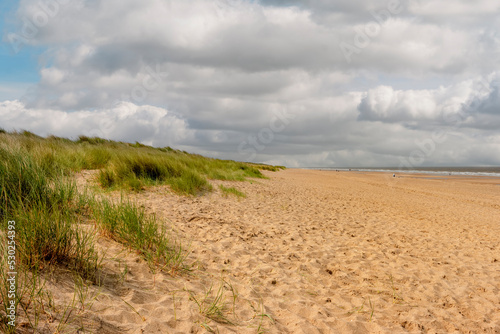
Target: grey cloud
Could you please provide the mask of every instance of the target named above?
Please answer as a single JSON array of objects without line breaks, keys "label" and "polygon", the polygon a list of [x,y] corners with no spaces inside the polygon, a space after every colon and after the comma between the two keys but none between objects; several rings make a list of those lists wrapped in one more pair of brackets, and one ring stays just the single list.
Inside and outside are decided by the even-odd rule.
[{"label": "grey cloud", "polygon": [[283,1],[275,0],[261,0],[260,3],[267,6],[274,6],[281,7],[294,6],[301,9],[310,11],[314,17],[320,21],[327,20],[329,16],[338,20],[344,18],[356,23],[362,21],[371,20],[374,18],[370,15],[370,11],[380,11],[391,6],[400,7],[401,12],[399,16],[416,18],[423,22],[461,26],[466,25],[484,25],[485,22],[495,22],[494,18],[498,15],[500,8],[499,4],[488,0],[484,0],[472,2],[467,0],[456,0],[452,1],[442,0],[433,1],[413,0],[380,0],[376,1],[362,0],[358,1],[340,0],[333,1],[323,0],[287,0]]},{"label": "grey cloud", "polygon": [[482,113],[493,115],[500,115],[500,88],[498,82],[492,82],[490,85],[489,90],[491,90],[488,95],[482,98],[476,97],[470,102],[470,106],[465,106],[464,108],[473,112]]},{"label": "grey cloud", "polygon": [[429,126],[445,126],[449,127],[464,126],[482,129],[491,129],[499,125],[498,120],[500,116],[500,97],[497,79],[499,73],[493,73],[490,79],[483,77],[434,90],[395,90],[391,87],[382,86],[369,90],[358,106],[359,120],[377,121],[381,122],[407,124],[422,128]]},{"label": "grey cloud", "polygon": [[302,1],[296,0],[283,1],[273,0],[261,0],[260,3],[270,6],[295,6],[300,9],[309,11],[313,20],[323,25],[328,25],[341,23],[344,24],[348,23],[357,24],[370,21],[374,19],[372,12],[379,12],[388,8],[389,5],[398,8],[398,11],[405,12],[410,4],[418,2],[418,0],[400,0],[376,1],[362,0],[358,1],[340,0],[336,1],[320,0],[306,0]]}]

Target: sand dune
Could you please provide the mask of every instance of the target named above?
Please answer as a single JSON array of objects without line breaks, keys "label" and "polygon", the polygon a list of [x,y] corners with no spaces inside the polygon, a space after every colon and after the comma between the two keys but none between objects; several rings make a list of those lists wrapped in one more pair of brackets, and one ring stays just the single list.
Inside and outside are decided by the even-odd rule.
[{"label": "sand dune", "polygon": [[[131,333],[202,333],[211,330],[223,333],[255,333],[262,329],[272,333],[500,333],[500,179],[450,177],[445,179],[409,175],[393,178],[392,174],[287,170],[277,173],[266,173],[271,179],[240,183],[223,182],[247,193],[247,198],[225,197],[219,191],[199,197],[180,197],[171,193],[167,187],[152,188],[130,197],[170,223],[186,245],[190,242],[189,262],[197,261],[197,268],[191,276],[173,276],[162,273],[153,275],[137,255],[126,252],[117,244],[103,239],[103,246],[114,259],[105,264],[119,274],[127,264],[128,271],[120,283],[105,284],[96,300],[88,325],[94,332],[110,333],[124,331]],[[227,318],[235,324],[221,324],[204,317],[190,295],[200,301],[211,284],[216,291],[223,280]],[[234,301],[230,286],[239,294]]]}]

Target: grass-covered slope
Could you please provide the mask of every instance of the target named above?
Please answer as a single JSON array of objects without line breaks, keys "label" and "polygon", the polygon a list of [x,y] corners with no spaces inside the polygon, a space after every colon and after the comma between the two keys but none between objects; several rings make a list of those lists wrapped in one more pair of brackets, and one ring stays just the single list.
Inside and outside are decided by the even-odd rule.
[{"label": "grass-covered slope", "polygon": [[[0,132],[0,332],[14,332],[14,328],[8,326],[9,284],[9,251],[13,252],[8,241],[15,241],[15,270],[20,274],[17,279],[15,299],[17,314],[34,328],[51,303],[42,301],[44,281],[40,278],[46,268],[56,266],[70,271],[78,278],[99,284],[102,255],[98,252],[95,238],[96,232],[122,243],[135,250],[154,268],[174,272],[188,269],[184,263],[186,252],[176,240],[171,238],[166,232],[164,224],[131,203],[113,203],[101,196],[96,198],[93,193],[78,193],[72,177],[73,173],[86,169],[99,169],[98,181],[103,188],[141,190],[144,185],[166,184],[180,194],[194,195],[213,190],[208,179],[231,180],[244,180],[248,177],[264,178],[259,169],[276,170],[276,167],[207,158],[168,148],[155,148],[142,145],[110,141],[98,138],[81,137],[76,141],[55,137],[42,138],[29,132],[13,133]],[[14,230],[8,226],[14,221]]]},{"label": "grass-covered slope", "polygon": [[128,188],[139,191],[144,185],[169,184],[173,190],[183,194],[197,194],[212,190],[207,179],[244,181],[246,177],[264,178],[259,169],[275,171],[285,167],[280,167],[223,160],[209,158],[169,148],[154,148],[137,143],[132,144],[82,136],[76,141],[55,137],[42,138],[28,132],[21,133],[0,134],[0,144],[28,155],[49,175],[58,174],[68,175],[71,171],[78,171],[84,169],[100,169],[98,180],[100,185],[104,188]]}]

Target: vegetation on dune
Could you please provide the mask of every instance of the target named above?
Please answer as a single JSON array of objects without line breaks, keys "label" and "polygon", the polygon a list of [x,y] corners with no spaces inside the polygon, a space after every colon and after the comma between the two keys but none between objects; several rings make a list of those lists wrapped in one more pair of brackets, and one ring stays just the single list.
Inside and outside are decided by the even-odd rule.
[{"label": "vegetation on dune", "polygon": [[60,177],[55,177],[32,159],[32,157],[24,152],[0,146],[0,211],[0,217],[5,230],[7,221],[16,221],[15,232],[19,264],[25,265],[29,269],[41,269],[44,263],[53,263],[64,264],[73,268],[85,276],[92,276],[97,266],[97,258],[91,237],[82,232],[71,227],[73,221],[78,219],[77,214],[76,188],[71,182]]},{"label": "vegetation on dune", "polygon": [[[55,266],[61,267],[74,273],[83,279],[97,282],[101,258],[96,249],[94,235],[83,229],[75,228],[76,223],[82,219],[79,209],[85,199],[77,194],[75,185],[65,177],[62,171],[55,171],[45,167],[43,158],[37,161],[22,145],[7,145],[15,143],[2,141],[0,145],[0,227],[1,244],[0,249],[2,253],[0,264],[0,328],[5,332],[14,332],[14,327],[8,325],[11,301],[15,302],[15,313],[21,318],[27,320],[31,327],[35,327],[46,303],[41,300],[48,295],[43,289],[44,285],[40,275],[45,269]],[[9,272],[17,272],[14,297],[10,281],[13,277]]]},{"label": "vegetation on dune", "polygon": [[227,196],[231,194],[237,197],[241,197],[245,198],[246,196],[244,193],[238,190],[234,187],[225,187],[225,186],[221,184],[219,187],[222,192],[225,196]]},{"label": "vegetation on dune", "polygon": [[173,273],[191,270],[184,262],[187,253],[180,243],[168,234],[165,225],[160,223],[154,215],[148,215],[141,209],[129,202],[123,200],[119,203],[112,203],[106,200],[92,200],[90,206],[91,214],[95,218],[97,227],[101,234],[127,245],[135,250],[149,263],[150,267],[153,271],[159,268]]},{"label": "vegetation on dune", "polygon": [[204,193],[213,190],[208,180],[242,181],[248,178],[266,178],[259,170],[277,171],[285,167],[214,159],[187,153],[167,147],[163,148],[155,148],[138,143],[133,144],[106,140],[101,138],[81,136],[75,141],[53,136],[42,138],[29,132],[25,131],[21,133],[1,133],[0,140],[3,144],[26,152],[48,174],[59,174],[68,175],[73,171],[79,171],[85,169],[99,169],[98,182],[105,189],[128,189],[139,191],[145,186],[163,184],[170,185],[173,190],[181,194],[195,195]]},{"label": "vegetation on dune", "polygon": [[275,172],[282,170],[284,170],[287,168],[284,166],[276,166],[263,164],[249,163],[248,163],[249,165],[254,167],[260,170],[265,170]]},{"label": "vegetation on dune", "polygon": [[[103,256],[97,250],[95,237],[96,231],[137,251],[153,268],[173,273],[190,269],[185,263],[187,252],[177,240],[167,233],[165,225],[154,216],[146,214],[144,210],[124,200],[118,203],[113,203],[103,197],[95,198],[93,193],[78,193],[74,182],[71,177],[73,173],[85,169],[99,169],[98,182],[103,189],[129,189],[140,192],[145,186],[163,184],[169,185],[177,194],[196,195],[213,190],[208,179],[242,181],[249,177],[266,178],[259,170],[275,171],[283,168],[271,166],[213,159],[187,153],[170,148],[154,148],[139,143],[131,144],[106,140],[101,138],[80,136],[76,141],[53,136],[43,138],[28,131],[9,133],[0,128],[0,239],[0,331],[13,332],[13,328],[7,325],[8,321],[9,290],[6,241],[9,235],[9,221],[15,221],[16,270],[23,274],[18,276],[15,300],[16,314],[26,320],[35,329],[40,317],[51,307],[52,301],[43,300],[48,296],[44,288],[43,274],[46,269],[57,267],[72,272],[80,285],[87,281],[99,285]],[[221,191],[239,196],[246,196],[234,188],[222,188]],[[64,322],[64,313],[59,321]]]}]

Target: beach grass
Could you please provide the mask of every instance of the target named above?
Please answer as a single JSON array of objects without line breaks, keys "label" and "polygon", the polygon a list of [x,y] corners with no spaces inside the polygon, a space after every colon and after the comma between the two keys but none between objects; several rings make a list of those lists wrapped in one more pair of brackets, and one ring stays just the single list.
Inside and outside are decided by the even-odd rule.
[{"label": "beach grass", "polygon": [[223,184],[219,185],[219,188],[226,197],[229,195],[233,195],[237,197],[246,198],[246,194],[240,191],[234,187],[225,187]]},{"label": "beach grass", "polygon": [[29,269],[39,270],[47,264],[62,264],[77,271],[87,278],[94,275],[97,267],[98,259],[92,236],[83,231],[73,228],[73,223],[78,221],[77,213],[76,188],[73,182],[62,177],[54,177],[30,156],[24,152],[0,146],[0,204],[0,218],[5,232],[8,221],[15,221],[15,235],[17,258],[17,264],[25,266]]},{"label": "beach grass", "polygon": [[[16,283],[15,306],[17,316],[35,330],[41,319],[48,317],[47,310],[53,307],[53,301],[45,287],[46,273],[54,268],[59,268],[72,273],[75,278],[75,300],[83,300],[82,291],[87,291],[87,284],[100,284],[102,262],[105,255],[99,252],[97,246],[97,234],[115,240],[134,250],[147,261],[153,271],[158,269],[172,274],[190,271],[191,267],[185,263],[188,251],[167,229],[166,224],[133,203],[123,199],[118,202],[113,202],[104,196],[88,192],[78,192],[72,175],[85,169],[99,170],[97,181],[103,189],[141,191],[144,187],[165,184],[178,194],[193,196],[202,194],[213,190],[209,179],[240,181],[250,178],[266,178],[260,171],[270,166],[206,158],[170,148],[155,148],[138,143],[132,144],[82,136],[75,140],[52,136],[43,138],[28,131],[10,133],[2,130],[0,136],[0,258],[0,330],[7,333],[15,331],[8,323],[9,290],[6,242],[9,222],[15,221],[15,268],[19,273]],[[76,303],[67,306],[57,320],[64,328]],[[237,189],[228,191],[237,194]]]},{"label": "beach grass", "polygon": [[235,181],[243,181],[247,178],[265,178],[258,168],[245,163],[212,159],[196,155],[191,155],[180,152],[163,151],[146,147],[140,151],[125,149],[116,152],[111,162],[104,168],[100,170],[98,178],[100,185],[106,189],[114,189],[127,188],[138,191],[144,186],[167,184],[177,193],[191,195],[202,194],[213,190],[208,179]]},{"label": "beach grass", "polygon": [[189,291],[190,297],[196,304],[198,308],[200,314],[207,318],[215,321],[222,324],[233,324],[226,315],[227,311],[227,306],[225,302],[225,297],[224,290],[225,286],[224,283],[221,283],[218,289],[214,290],[212,285],[208,288],[204,295],[200,297],[196,297],[193,292]]},{"label": "beach grass", "polygon": [[102,188],[111,190],[124,189],[139,191],[148,186],[163,184],[171,186],[172,190],[180,194],[191,195],[199,195],[213,190],[208,180],[243,181],[248,178],[265,178],[261,170],[277,171],[284,167],[278,167],[266,165],[214,159],[188,153],[168,147],[156,148],[137,143],[133,144],[106,140],[101,138],[80,136],[78,140],[74,141],[54,136],[43,138],[29,132],[24,131],[19,133],[0,133],[0,142],[12,148],[25,151],[49,175],[56,173],[67,175],[86,169],[99,169],[98,182]]},{"label": "beach grass", "polygon": [[[95,247],[94,236],[86,231],[75,227],[79,221],[78,206],[81,202],[78,197],[74,183],[61,173],[46,169],[41,161],[37,161],[20,145],[9,146],[2,142],[0,146],[0,223],[2,261],[0,261],[0,305],[1,329],[6,332],[13,332],[13,327],[9,325],[7,307],[12,300],[15,304],[15,313],[35,329],[44,311],[44,306],[47,302],[42,272],[50,267],[57,266],[65,268],[86,280],[96,281],[101,259]],[[15,277],[15,292],[13,292],[9,280]],[[30,133],[23,136],[32,137]]]},{"label": "beach grass", "polygon": [[172,273],[181,273],[190,271],[192,269],[184,262],[188,254],[187,249],[167,231],[165,224],[157,220],[156,215],[146,214],[143,209],[123,199],[118,203],[113,203],[105,199],[91,200],[90,208],[91,214],[97,223],[97,227],[101,234],[126,245],[137,251],[147,262],[152,270],[160,269]]}]

